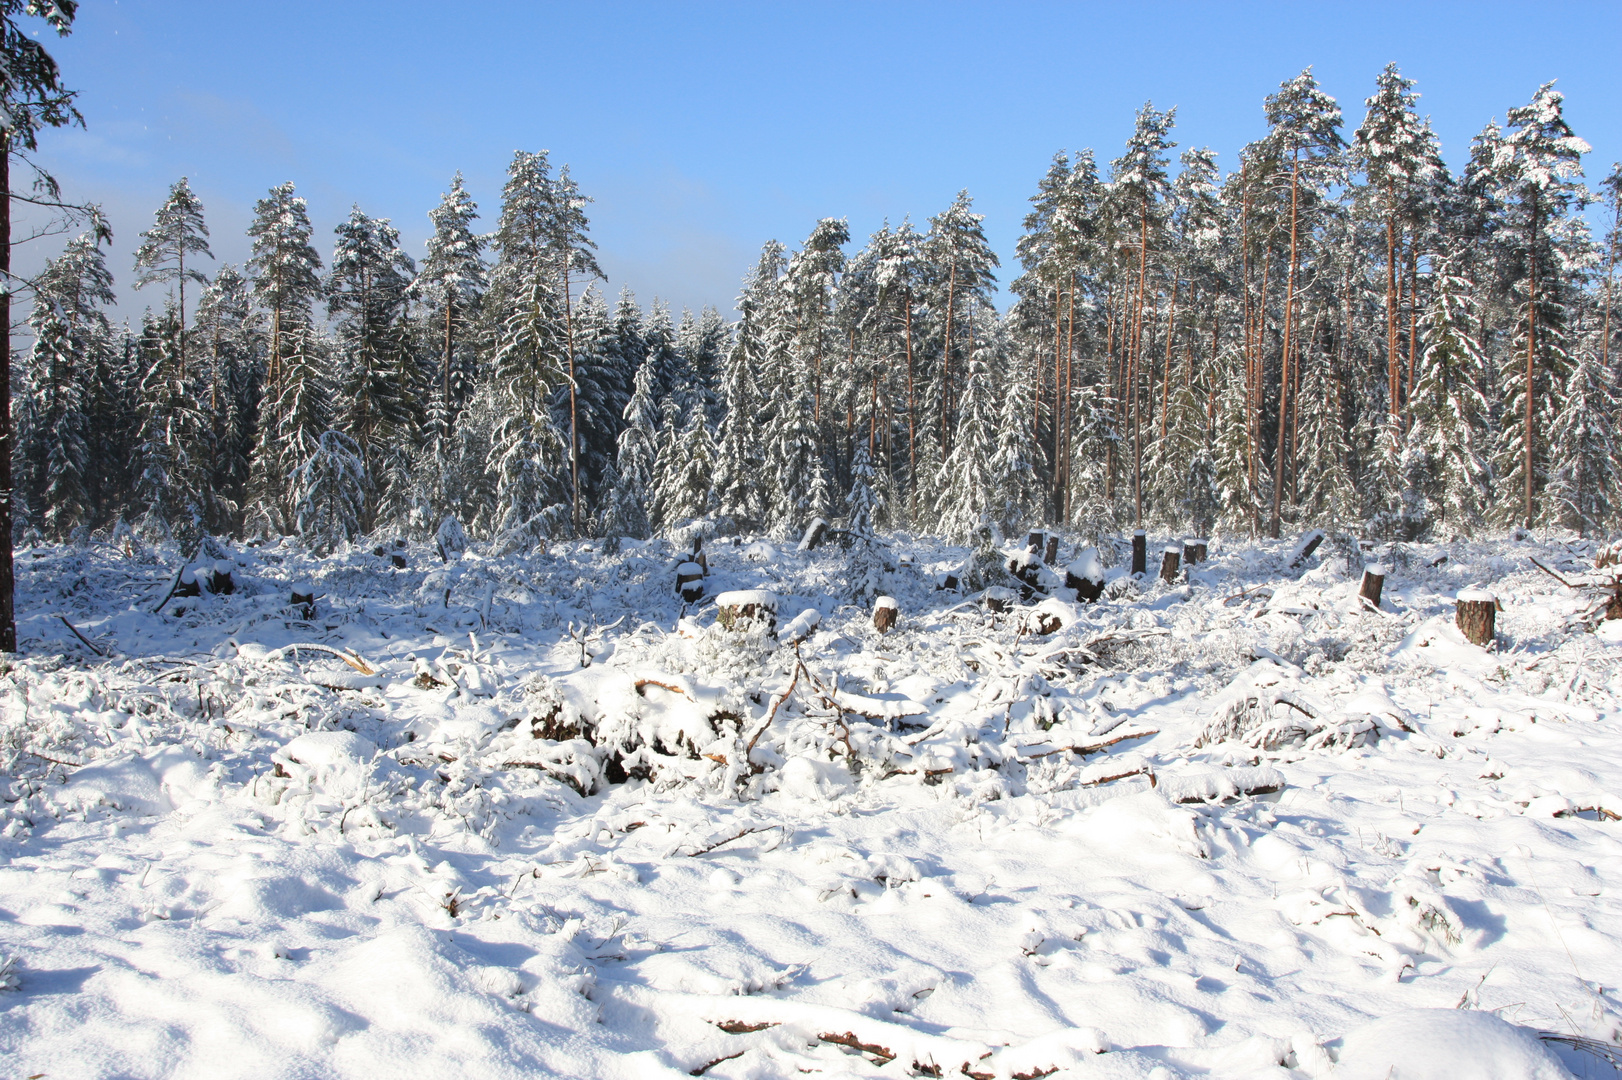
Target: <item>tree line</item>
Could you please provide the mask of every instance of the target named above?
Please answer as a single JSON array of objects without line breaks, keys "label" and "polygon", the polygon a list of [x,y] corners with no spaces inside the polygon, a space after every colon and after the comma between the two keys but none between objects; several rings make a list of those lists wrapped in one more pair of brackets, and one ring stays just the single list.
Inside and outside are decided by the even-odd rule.
[{"label": "tree line", "polygon": [[[449,516],[508,551],[560,536],[645,536],[690,528],[796,534],[817,517],[971,538],[1047,523],[1098,535],[1130,525],[1256,535],[1312,525],[1411,539],[1514,526],[1603,531],[1616,517],[1614,283],[1622,168],[1588,190],[1561,96],[1550,84],[1474,138],[1463,173],[1451,174],[1409,79],[1387,66],[1354,130],[1307,69],[1264,101],[1267,129],[1225,173],[1209,148],[1173,155],[1175,111],[1143,106],[1121,155],[1101,166],[1091,150],[1057,154],[1030,200],[1006,313],[992,303],[1000,267],[966,191],[922,225],[887,223],[857,248],[843,219],[822,219],[796,251],[768,242],[735,299],[735,318],[641,306],[626,289],[612,303],[589,236],[588,199],[544,151],[514,155],[491,233],[458,174],[429,216],[434,230],[420,264],[403,251],[394,225],[355,208],[320,254],[304,201],[285,183],[255,205],[248,264],[213,268],[204,210],[184,178],[175,184],[134,257],[135,284],[170,290],[136,325],[113,326],[104,230],[75,237],[32,284],[31,341],[14,381],[14,529],[54,541],[131,529],[151,536],[298,535],[326,549],[374,532],[429,535]],[[1596,239],[1584,210],[1598,201],[1607,231]]]}]

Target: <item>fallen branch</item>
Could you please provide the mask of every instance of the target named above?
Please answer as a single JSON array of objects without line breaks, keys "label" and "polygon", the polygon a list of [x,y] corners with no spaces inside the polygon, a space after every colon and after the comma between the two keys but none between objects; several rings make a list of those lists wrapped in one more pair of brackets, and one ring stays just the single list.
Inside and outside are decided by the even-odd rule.
[{"label": "fallen branch", "polygon": [[771,825],[746,828],[732,835],[716,841],[692,851],[682,853],[688,857],[695,857],[715,850],[745,836],[764,831],[773,828],[783,828],[779,825]]},{"label": "fallen branch", "polygon": [[887,1048],[878,1044],[861,1042],[855,1034],[848,1031],[844,1034],[824,1033],[817,1035],[820,1041],[839,1045],[884,1059],[875,1064],[884,1065],[895,1059],[895,1054]]},{"label": "fallen branch", "polygon": [[645,696],[644,688],[648,686],[655,686],[693,701],[691,694],[680,686],[654,678],[641,678],[634,681],[635,688],[638,695]]},{"label": "fallen branch", "polygon": [[375,669],[357,655],[326,645],[311,643],[297,643],[281,647],[266,654],[267,661],[279,659],[290,650],[296,655],[299,650],[309,650],[326,653],[338,658],[362,674],[370,676],[376,674]]},{"label": "fallen branch", "polygon": [[798,658],[798,645],[795,646],[796,664],[790,684],[775,699],[764,721],[751,736],[745,748],[744,761],[747,764],[750,755],[759,739],[769,727],[773,721],[778,710],[792,693],[798,681],[800,672],[803,667]]},{"label": "fallen branch", "polygon": [[1528,559],[1533,565],[1559,582],[1568,588],[1577,589],[1588,587],[1598,587],[1588,584],[1573,584],[1558,573],[1543,564],[1535,558]]},{"label": "fallen branch", "polygon": [[87,639],[65,616],[59,615],[60,621],[89,649],[97,656],[106,656],[107,654]]},{"label": "fallen branch", "polygon": [[1096,743],[1059,747],[1026,756],[1022,760],[1032,760],[1056,754],[1072,752],[1085,756],[1089,754],[1096,753],[1121,742],[1158,735],[1158,729],[1141,731],[1133,731]]},{"label": "fallen branch", "polygon": [[747,1051],[741,1050],[735,1053],[718,1058],[691,1070],[689,1074],[693,1076],[703,1076],[712,1068],[727,1061],[740,1057]]},{"label": "fallen branch", "polygon": [[86,763],[75,762],[59,759],[31,750],[24,750],[23,753],[51,763],[71,768],[84,768]]},{"label": "fallen branch", "polygon": [[1146,765],[1123,772],[1093,779],[1079,782],[1077,787],[1096,787],[1133,777],[1142,775],[1147,776],[1152,787],[1158,787],[1158,778],[1151,768]]}]

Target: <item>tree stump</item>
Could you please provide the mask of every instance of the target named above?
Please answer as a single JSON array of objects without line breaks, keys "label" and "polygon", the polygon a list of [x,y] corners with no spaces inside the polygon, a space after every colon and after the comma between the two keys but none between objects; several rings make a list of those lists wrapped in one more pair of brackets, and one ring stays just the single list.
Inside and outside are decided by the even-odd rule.
[{"label": "tree stump", "polygon": [[1051,566],[1056,563],[1060,539],[1057,534],[1048,534],[1046,541],[1043,557],[1044,563]]},{"label": "tree stump", "polygon": [[1065,585],[1075,591],[1079,600],[1090,602],[1096,602],[1103,593],[1105,582],[1104,574],[1096,549],[1090,547],[1081,552],[1075,560],[1066,568]]},{"label": "tree stump", "polygon": [[1359,591],[1360,597],[1376,608],[1380,607],[1384,580],[1387,574],[1387,570],[1385,566],[1378,564],[1365,565]]},{"label": "tree stump", "polygon": [[1182,544],[1182,561],[1185,566],[1190,568],[1198,561],[1195,541],[1191,540],[1184,540]]},{"label": "tree stump", "polygon": [[397,552],[390,555],[391,563],[396,569],[403,569],[407,568],[407,558],[402,554]]},{"label": "tree stump", "polygon": [[707,555],[703,552],[702,547],[703,542],[702,537],[694,537],[691,557],[690,561],[699,565],[707,577],[708,567]]},{"label": "tree stump", "polygon": [[960,581],[957,575],[952,573],[948,573],[938,579],[936,587],[937,591],[957,591],[960,587]]},{"label": "tree stump", "polygon": [[176,598],[201,597],[201,587],[194,570],[188,567],[181,574],[172,594]]},{"label": "tree stump", "polygon": [[1178,575],[1181,551],[1179,546],[1169,545],[1164,548],[1159,577],[1162,581],[1168,584],[1175,583]]},{"label": "tree stump", "polygon": [[811,551],[816,549],[822,542],[828,530],[828,523],[820,517],[813,520],[806,530],[798,547],[802,551]]},{"label": "tree stump", "polygon": [[884,634],[895,628],[898,622],[899,610],[897,602],[894,598],[887,596],[881,596],[876,599],[873,617],[873,624],[878,633]]},{"label": "tree stump", "polygon": [[1006,567],[1009,574],[1021,584],[1022,598],[1028,600],[1037,592],[1041,590],[1041,565],[1033,552],[1028,551],[1007,560]]},{"label": "tree stump", "polygon": [[1289,564],[1291,568],[1299,568],[1314,553],[1324,540],[1325,534],[1319,530],[1313,530],[1304,536],[1298,544],[1297,548]]},{"label": "tree stump", "polygon": [[719,623],[728,630],[741,630],[753,623],[764,623],[768,629],[775,629],[778,598],[775,594],[764,590],[743,590],[718,594],[716,600]]},{"label": "tree stump", "polygon": [[1039,530],[1029,532],[1027,542],[1027,551],[1038,555],[1043,550],[1045,542],[1045,532]]},{"label": "tree stump", "polygon": [[1200,562],[1208,561],[1208,540],[1201,538],[1193,541],[1196,557],[1195,561]]},{"label": "tree stump", "polygon": [[1011,611],[1015,605],[1017,595],[1010,589],[999,586],[993,586],[983,591],[981,599],[987,611],[994,614],[1002,614]]},{"label": "tree stump", "polygon": [[233,593],[235,588],[232,572],[234,568],[232,564],[223,560],[214,562],[213,571],[209,579],[210,591],[218,595],[229,595]]},{"label": "tree stump", "polygon": [[1132,554],[1131,573],[1136,576],[1145,574],[1147,565],[1146,558],[1147,543],[1145,530],[1140,529],[1135,531],[1132,540]]},{"label": "tree stump", "polygon": [[676,570],[676,591],[685,603],[693,603],[702,598],[704,589],[703,583],[704,571],[700,564],[691,561],[681,563]]},{"label": "tree stump", "polygon": [[1479,646],[1485,647],[1494,639],[1497,602],[1494,594],[1482,590],[1468,589],[1458,593],[1456,603],[1456,624],[1466,639]]},{"label": "tree stump", "polygon": [[302,616],[306,620],[315,618],[315,602],[316,596],[314,586],[308,583],[299,583],[290,587],[290,604],[299,609]]}]

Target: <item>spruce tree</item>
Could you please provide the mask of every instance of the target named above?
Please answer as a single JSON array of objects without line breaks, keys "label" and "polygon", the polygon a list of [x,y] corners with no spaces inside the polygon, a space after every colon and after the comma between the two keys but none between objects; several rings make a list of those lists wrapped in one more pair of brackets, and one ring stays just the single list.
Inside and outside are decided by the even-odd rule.
[{"label": "spruce tree", "polygon": [[438,206],[428,213],[434,234],[427,241],[425,258],[412,286],[413,296],[425,307],[425,336],[431,343],[430,355],[438,357],[429,414],[428,436],[437,443],[448,438],[478,375],[467,335],[489,281],[482,254],[487,238],[474,232],[473,224],[478,218],[478,209],[458,171]]},{"label": "spruce tree", "polygon": [[615,468],[617,482],[610,493],[605,528],[610,536],[648,537],[651,532],[649,499],[654,490],[657,449],[657,407],[653,397],[653,372],[651,364],[645,361],[637,368],[632,396],[623,413],[624,426],[619,436]]}]

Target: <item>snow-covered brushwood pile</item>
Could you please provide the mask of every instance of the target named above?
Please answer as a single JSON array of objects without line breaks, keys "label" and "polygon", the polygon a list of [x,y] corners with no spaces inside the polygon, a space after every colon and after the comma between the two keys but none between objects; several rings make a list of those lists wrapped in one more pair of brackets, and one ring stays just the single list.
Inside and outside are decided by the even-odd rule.
[{"label": "snow-covered brushwood pile", "polygon": [[[1511,541],[1392,547],[1209,544],[1208,558],[1135,577],[1066,536],[1049,571],[984,582],[1000,602],[936,586],[977,556],[901,533],[877,603],[850,599],[850,552],[837,544],[710,543],[700,599],[671,588],[685,547],[628,541],[506,556],[443,530],[431,545],[344,548],[323,558],[286,543],[200,554],[184,596],[175,551],[42,546],[19,557],[22,652],[0,678],[0,1056],[17,1076],[875,1076],[1388,1076],[1548,1076],[1603,1075],[1622,1020],[1622,713],[1622,620],[1606,620],[1605,575],[1586,543]],[[1501,604],[1488,646],[1467,642],[1454,619],[1473,589]],[[1359,595],[1366,563],[1386,567],[1378,605]]]}]

